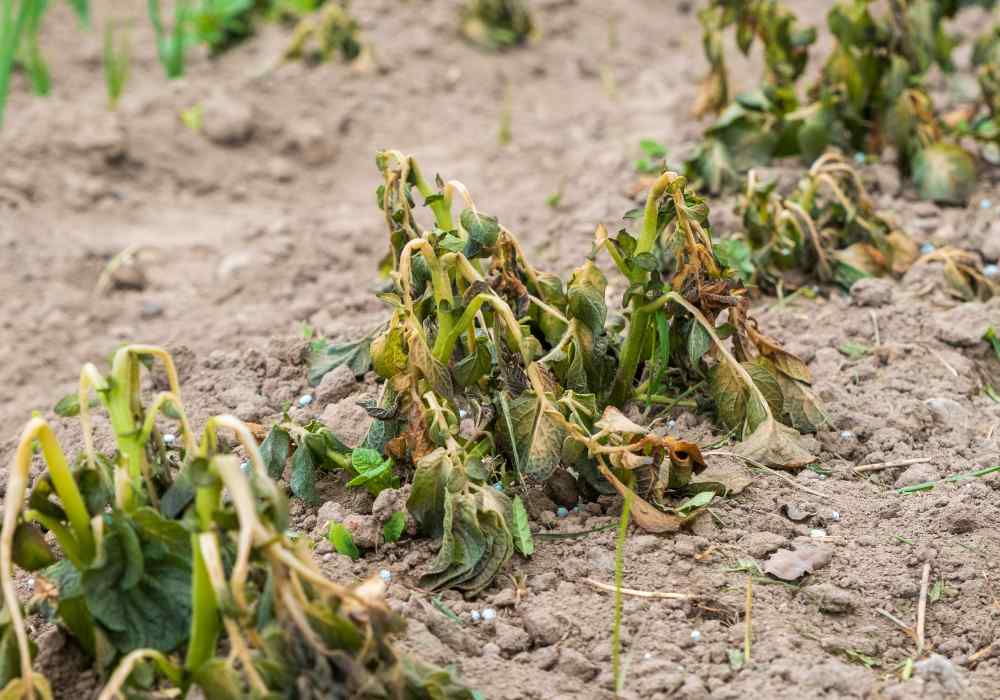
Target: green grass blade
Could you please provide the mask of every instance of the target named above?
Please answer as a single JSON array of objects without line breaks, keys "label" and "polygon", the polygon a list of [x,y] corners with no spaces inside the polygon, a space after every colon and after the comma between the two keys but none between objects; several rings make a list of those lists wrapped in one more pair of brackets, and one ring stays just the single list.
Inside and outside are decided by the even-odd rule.
[{"label": "green grass blade", "polygon": [[3,7],[0,24],[0,128],[2,128],[6,103],[8,95],[10,78],[13,68],[14,58],[30,14],[34,0],[21,0],[15,21],[14,16],[15,0],[3,0]]}]

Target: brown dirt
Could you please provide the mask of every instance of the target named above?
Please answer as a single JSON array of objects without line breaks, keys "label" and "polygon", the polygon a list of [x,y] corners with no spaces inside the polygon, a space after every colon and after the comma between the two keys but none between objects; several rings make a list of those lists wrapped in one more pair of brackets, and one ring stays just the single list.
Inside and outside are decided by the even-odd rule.
[{"label": "brown dirt", "polygon": [[[637,179],[630,166],[640,137],[657,138],[670,146],[670,163],[679,163],[702,129],[686,116],[702,66],[697,22],[682,2],[541,0],[535,3],[545,33],[539,45],[499,56],[483,55],[454,37],[455,2],[354,2],[383,69],[361,75],[342,65],[288,66],[263,73],[289,36],[274,28],[216,61],[193,60],[187,78],[168,84],[161,76],[145,21],[136,24],[132,79],[117,114],[107,113],[100,75],[100,35],[77,32],[64,2],[53,7],[45,34],[56,94],[37,100],[17,80],[0,143],[0,351],[0,463],[8,463],[19,427],[34,408],[44,413],[74,386],[81,363],[98,360],[124,341],[164,343],[177,354],[194,421],[224,411],[265,423],[307,390],[298,329],[303,320],[335,339],[353,337],[385,316],[369,288],[385,242],[372,194],[378,179],[371,157],[380,146],[416,153],[425,167],[465,181],[481,206],[520,234],[540,266],[564,272],[576,265],[597,222],[617,226]],[[691,533],[665,539],[633,532],[626,549],[624,582],[630,588],[696,593],[708,603],[626,598],[623,631],[627,670],[624,697],[987,698],[1000,697],[1000,655],[972,656],[1000,634],[999,474],[901,497],[892,488],[1000,462],[1000,406],[981,393],[984,380],[1000,387],[1000,364],[978,339],[989,322],[1000,326],[1000,302],[958,305],[940,289],[940,270],[917,268],[900,281],[865,282],[848,295],[826,289],[817,300],[761,301],[761,324],[808,360],[833,424],[814,438],[822,467],[785,478],[757,470],[751,487],[697,521]],[[331,477],[320,485],[327,504],[318,511],[297,505],[295,527],[313,535],[331,574],[344,579],[389,569],[391,602],[412,620],[404,645],[433,662],[452,663],[489,699],[611,697],[611,596],[584,583],[613,578],[614,530],[570,540],[541,540],[530,562],[517,557],[491,590],[472,602],[446,592],[441,600],[463,619],[454,625],[413,585],[430,544],[407,539],[353,563],[333,553],[322,539],[326,518],[353,515],[359,530],[372,525],[371,505]],[[987,171],[969,208],[941,210],[898,193],[890,170],[869,168],[881,201],[920,242],[951,243],[1000,257],[997,171]],[[746,573],[732,569],[783,548],[827,548],[830,561],[796,585],[753,585],[752,664],[733,671],[727,653],[742,646]],[[86,697],[95,685],[94,674],[55,630],[44,630],[42,664],[61,697]],[[335,430],[358,433],[356,401],[372,385],[341,376],[327,381],[312,406],[292,413],[327,419]],[[913,652],[913,643],[880,609],[913,626],[923,562],[943,592],[928,608],[927,639],[932,655],[903,683],[898,668]],[[142,290],[93,291],[106,262],[131,245],[147,278]],[[610,499],[562,519],[542,514],[555,532],[577,531],[614,522],[619,504]],[[224,147],[186,129],[178,113],[201,102],[215,138],[240,142]],[[717,436],[708,419],[680,412],[673,430],[706,443]],[[914,457],[929,462],[856,477],[853,465]],[[496,140],[507,85],[512,105],[513,142],[503,147]],[[54,420],[68,449],[80,446],[75,422]],[[716,228],[726,232],[731,202],[712,202]],[[815,24],[828,2],[792,3]],[[836,349],[851,340],[873,350],[853,360]],[[474,623],[470,614],[490,606],[497,620]],[[557,190],[564,194],[554,210],[544,203]],[[526,584],[515,596],[514,577]]]}]

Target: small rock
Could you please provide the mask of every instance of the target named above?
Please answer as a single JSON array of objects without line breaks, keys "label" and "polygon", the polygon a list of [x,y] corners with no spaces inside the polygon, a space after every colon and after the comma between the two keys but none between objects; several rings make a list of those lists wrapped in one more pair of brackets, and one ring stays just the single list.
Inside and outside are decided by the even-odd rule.
[{"label": "small rock", "polygon": [[886,279],[867,277],[859,280],[852,285],[850,291],[851,298],[855,305],[863,307],[880,307],[888,305],[892,302],[894,286],[892,282]]},{"label": "small rock", "polygon": [[942,425],[961,425],[965,423],[967,419],[966,410],[962,405],[953,399],[945,398],[931,398],[924,401],[930,411],[936,422]]},{"label": "small rock", "polygon": [[286,158],[278,157],[272,159],[268,162],[266,170],[269,177],[280,183],[288,183],[295,179],[295,169],[293,164]]},{"label": "small rock", "polygon": [[254,130],[254,119],[253,112],[250,106],[229,95],[222,93],[216,93],[202,103],[203,131],[206,137],[211,141],[219,145],[231,147],[243,145],[252,137]]},{"label": "small rock", "polygon": [[511,588],[505,588],[492,597],[492,605],[499,608],[502,607],[513,607],[516,603],[516,596],[515,591]]},{"label": "small rock", "polygon": [[948,531],[954,534],[964,534],[978,529],[978,515],[976,511],[968,506],[964,505],[959,505],[948,508],[944,515],[944,523]]},{"label": "small rock", "polygon": [[339,401],[352,394],[357,385],[353,371],[346,365],[340,365],[333,370],[325,374],[315,390],[315,397],[321,406]]},{"label": "small rock", "polygon": [[762,558],[779,549],[787,544],[787,539],[783,536],[770,532],[754,532],[746,535],[739,540],[737,544],[752,557],[757,558]]},{"label": "small rock", "polygon": [[355,447],[361,444],[364,440],[372,420],[365,409],[357,405],[355,397],[349,397],[336,403],[327,405],[321,417],[322,422],[349,447]]},{"label": "small rock", "polygon": [[936,676],[943,687],[951,693],[961,693],[964,687],[958,672],[951,662],[945,657],[932,652],[929,657],[914,664],[915,672],[920,675],[931,676]]},{"label": "small rock", "polygon": [[116,290],[125,290],[140,291],[146,288],[148,281],[146,274],[142,266],[133,261],[119,266],[110,274],[111,287]]},{"label": "small rock", "polygon": [[502,621],[497,621],[495,625],[496,637],[496,643],[501,650],[509,654],[515,654],[527,650],[530,645],[531,639],[528,633],[523,629]]},{"label": "small rock", "polygon": [[327,501],[318,509],[317,516],[319,522],[325,526],[325,522],[340,522],[344,519],[345,515],[340,504],[335,501]]},{"label": "small rock", "polygon": [[216,274],[219,278],[224,279],[228,278],[250,267],[257,257],[255,253],[249,250],[245,250],[228,254],[221,259],[217,267]]},{"label": "small rock", "polygon": [[934,465],[927,463],[923,463],[910,466],[898,476],[894,484],[894,488],[902,488],[919,484],[925,482],[938,480],[940,477],[938,470]]},{"label": "small rock", "polygon": [[563,622],[554,612],[539,606],[535,606],[521,613],[525,630],[536,645],[542,646],[555,644],[561,640],[565,627]]},{"label": "small rock", "polygon": [[871,166],[871,170],[880,192],[892,196],[898,195],[901,189],[901,180],[898,168],[893,165],[888,165],[879,163]]},{"label": "small rock", "polygon": [[349,530],[356,545],[361,549],[374,549],[381,541],[381,531],[375,519],[369,516],[357,514],[350,514],[343,519],[342,523],[345,528]]},{"label": "small rock", "polygon": [[566,648],[561,650],[558,665],[558,669],[570,677],[578,679],[584,682],[592,680],[598,674],[598,667],[580,652],[571,648]]},{"label": "small rock", "polygon": [[286,154],[294,156],[307,165],[315,166],[330,162],[336,156],[336,147],[327,135],[327,131],[318,122],[305,120],[300,122],[294,121],[286,127],[286,137],[283,144],[283,149]]},{"label": "small rock", "polygon": [[536,667],[542,670],[550,670],[555,667],[559,660],[560,656],[560,651],[558,646],[547,646],[535,650],[532,654],[533,662]]},{"label": "small rock", "polygon": [[557,584],[559,580],[558,575],[554,572],[549,571],[529,578],[529,586],[533,592],[542,592],[552,590]]},{"label": "small rock", "polygon": [[571,508],[576,505],[579,499],[579,494],[577,481],[566,469],[558,468],[545,483],[545,492],[557,505]]},{"label": "small rock", "polygon": [[151,301],[143,301],[140,311],[140,317],[144,320],[149,320],[161,317],[164,311],[163,306],[158,303]]},{"label": "small rock", "polygon": [[849,612],[859,605],[858,597],[852,592],[839,587],[831,583],[821,583],[821,584],[805,587],[802,591],[806,598],[816,604],[821,612],[841,614]]}]

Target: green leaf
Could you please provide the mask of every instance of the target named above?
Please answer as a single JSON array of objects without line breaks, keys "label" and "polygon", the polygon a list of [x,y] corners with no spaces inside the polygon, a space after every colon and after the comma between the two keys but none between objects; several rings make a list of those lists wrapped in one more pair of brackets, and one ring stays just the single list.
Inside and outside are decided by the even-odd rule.
[{"label": "green leaf", "polygon": [[667,154],[667,150],[665,146],[654,140],[650,139],[641,139],[639,143],[640,147],[649,158],[657,159],[664,158]]},{"label": "green leaf", "polygon": [[371,494],[376,496],[387,488],[398,488],[399,480],[393,473],[394,464],[392,458],[383,458],[377,451],[366,448],[356,448],[352,453],[352,467],[357,475],[346,484],[350,487],[364,486]]},{"label": "green leaf", "polygon": [[400,511],[396,511],[390,517],[383,526],[383,538],[386,543],[392,543],[399,540],[405,528],[406,522],[406,517],[404,512]]},{"label": "green leaf", "polygon": [[496,243],[500,232],[500,228],[496,218],[492,216],[467,208],[460,213],[460,221],[462,226],[468,234],[468,238],[465,248],[465,256],[470,259],[482,257],[490,251]]},{"label": "green leaf", "polygon": [[527,512],[523,502],[519,495],[514,497],[512,507],[512,520],[510,524],[514,547],[524,556],[531,556],[534,551],[534,545]]},{"label": "green leaf", "polygon": [[56,414],[61,417],[72,417],[78,415],[80,411],[79,394],[75,392],[65,396],[58,401],[53,409]]},{"label": "green leaf", "polygon": [[333,345],[329,345],[326,340],[314,342],[311,347],[309,361],[308,381],[313,386],[317,385],[327,373],[342,365],[346,365],[354,374],[356,378],[362,378],[371,367],[372,360],[370,351],[371,343],[371,337],[366,337],[359,340]]},{"label": "green leaf", "polygon": [[594,335],[599,335],[603,332],[607,314],[607,308],[605,297],[607,282],[605,275],[589,260],[575,270],[568,286],[568,311],[571,316],[583,322]]},{"label": "green leaf", "polygon": [[675,510],[680,514],[685,515],[689,515],[694,511],[708,505],[713,499],[715,495],[714,491],[706,490],[696,494],[679,505]]},{"label": "green leaf", "polygon": [[477,383],[479,379],[488,374],[492,368],[492,358],[489,348],[483,341],[477,344],[475,352],[471,353],[455,364],[453,368],[453,374],[458,384],[463,387],[468,387]]},{"label": "green leaf", "polygon": [[309,504],[314,504],[319,501],[315,491],[315,472],[316,464],[314,454],[304,442],[298,446],[293,455],[290,479],[290,487],[293,494]]},{"label": "green leaf", "polygon": [[407,501],[407,509],[416,521],[421,532],[431,537],[441,537],[444,531],[445,505],[451,480],[458,473],[444,448],[438,448],[418,460],[412,482],[411,493]]},{"label": "green leaf", "polygon": [[329,526],[328,539],[338,553],[349,557],[353,560],[357,560],[361,555],[357,547],[349,530],[339,523],[331,521]]},{"label": "green leaf", "polygon": [[123,654],[139,648],[151,648],[166,652],[173,651],[187,639],[191,615],[191,565],[181,557],[172,554],[155,541],[143,540],[136,551],[137,538],[133,529],[120,515],[112,515],[112,525],[106,532],[104,539],[105,556],[103,561],[82,573],[81,582],[87,606],[116,649]]},{"label": "green leaf", "polygon": [[278,479],[282,476],[289,453],[290,445],[290,436],[288,432],[276,424],[261,444],[260,451],[269,475],[272,479]]},{"label": "green leaf", "polygon": [[205,697],[214,700],[240,700],[246,696],[242,686],[239,674],[225,659],[215,657],[203,663],[191,673],[191,681],[201,690]]},{"label": "green leaf", "polygon": [[967,201],[976,185],[976,169],[974,160],[965,150],[954,144],[939,142],[918,151],[913,163],[913,179],[921,198],[945,203],[962,205]]}]

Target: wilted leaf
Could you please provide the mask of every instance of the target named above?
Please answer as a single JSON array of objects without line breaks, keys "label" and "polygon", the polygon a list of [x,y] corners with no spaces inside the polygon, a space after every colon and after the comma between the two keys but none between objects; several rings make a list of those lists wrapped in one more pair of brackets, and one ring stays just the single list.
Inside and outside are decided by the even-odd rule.
[{"label": "wilted leaf", "polygon": [[792,581],[827,565],[832,557],[832,549],[826,545],[798,547],[794,550],[781,549],[772,554],[763,567],[764,572],[783,580]]},{"label": "wilted leaf", "polygon": [[676,507],[675,511],[682,515],[686,516],[697,510],[706,506],[712,501],[715,496],[714,492],[709,490],[699,492]]},{"label": "wilted leaf", "polygon": [[566,436],[565,428],[544,410],[545,402],[531,392],[527,392],[509,403],[509,416],[513,434],[511,442],[517,449],[517,464],[524,476],[539,481],[545,481],[559,464],[562,446]]},{"label": "wilted leaf", "polygon": [[315,475],[316,463],[314,455],[304,442],[293,452],[290,479],[290,487],[293,494],[309,504],[315,504],[318,500],[315,490]]},{"label": "wilted leaf", "polygon": [[383,538],[386,543],[391,543],[399,540],[405,528],[406,522],[406,517],[404,512],[400,511],[396,511],[390,517],[383,526]]},{"label": "wilted leaf", "polygon": [[378,336],[371,342],[370,351],[374,370],[381,378],[390,379],[406,369],[407,359],[404,347],[404,334],[401,327],[393,326],[384,333]]},{"label": "wilted leaf", "polygon": [[326,340],[314,342],[310,350],[308,380],[311,385],[316,386],[327,373],[342,365],[346,365],[354,374],[356,378],[362,378],[371,367],[372,360],[370,351],[371,337],[366,337],[359,340],[333,345],[329,345]]},{"label": "wilted leaf", "polygon": [[706,469],[690,482],[690,486],[695,487],[701,484],[721,484],[726,491],[719,495],[734,496],[739,494],[754,481],[745,466],[739,461],[732,459],[715,458]]},{"label": "wilted leaf", "polygon": [[568,311],[572,317],[578,319],[595,335],[599,335],[603,330],[607,315],[607,308],[605,300],[605,294],[607,283],[605,275],[589,260],[575,270],[568,286]]},{"label": "wilted leaf", "polygon": [[460,386],[465,387],[473,385],[492,370],[492,357],[488,346],[484,343],[478,343],[474,351],[455,364],[453,368],[454,377]]},{"label": "wilted leaf", "polygon": [[595,424],[595,428],[603,432],[616,433],[622,435],[644,435],[648,433],[647,429],[640,426],[629,419],[618,409],[613,406],[607,406],[604,411],[601,418]]},{"label": "wilted leaf", "polygon": [[510,527],[514,545],[518,552],[525,556],[529,556],[533,554],[534,550],[534,545],[532,536],[529,525],[529,521],[527,512],[523,502],[519,495],[514,497],[512,507],[512,520]]},{"label": "wilted leaf", "polygon": [[341,524],[336,522],[331,521],[329,525],[328,539],[338,553],[349,557],[353,560],[360,558],[360,552],[357,547],[349,530]]},{"label": "wilted leaf", "polygon": [[700,323],[695,322],[691,324],[691,329],[688,336],[687,349],[688,360],[692,367],[698,368],[701,358],[711,349],[712,343],[711,338],[706,330]]},{"label": "wilted leaf", "polygon": [[273,479],[278,479],[282,476],[288,456],[290,447],[290,434],[280,426],[274,425],[260,446],[260,451],[269,475]]},{"label": "wilted leaf", "polygon": [[780,423],[772,418],[761,423],[752,434],[736,446],[735,451],[743,457],[757,461],[769,466],[790,469],[798,468],[815,461],[815,457],[802,447],[800,443],[801,436],[793,429]]},{"label": "wilted leaf", "polygon": [[444,530],[445,502],[449,495],[449,483],[453,477],[454,467],[445,449],[440,447],[417,461],[410,495],[407,501],[407,508],[416,521],[422,533],[431,537],[441,537]]},{"label": "wilted leaf", "polygon": [[957,145],[943,142],[938,142],[918,151],[913,163],[913,178],[921,198],[949,204],[965,204],[976,185],[976,167],[971,155]]},{"label": "wilted leaf", "polygon": [[496,217],[466,208],[460,213],[460,223],[469,235],[465,248],[465,256],[470,259],[480,257],[489,252],[496,243],[500,230]]}]

